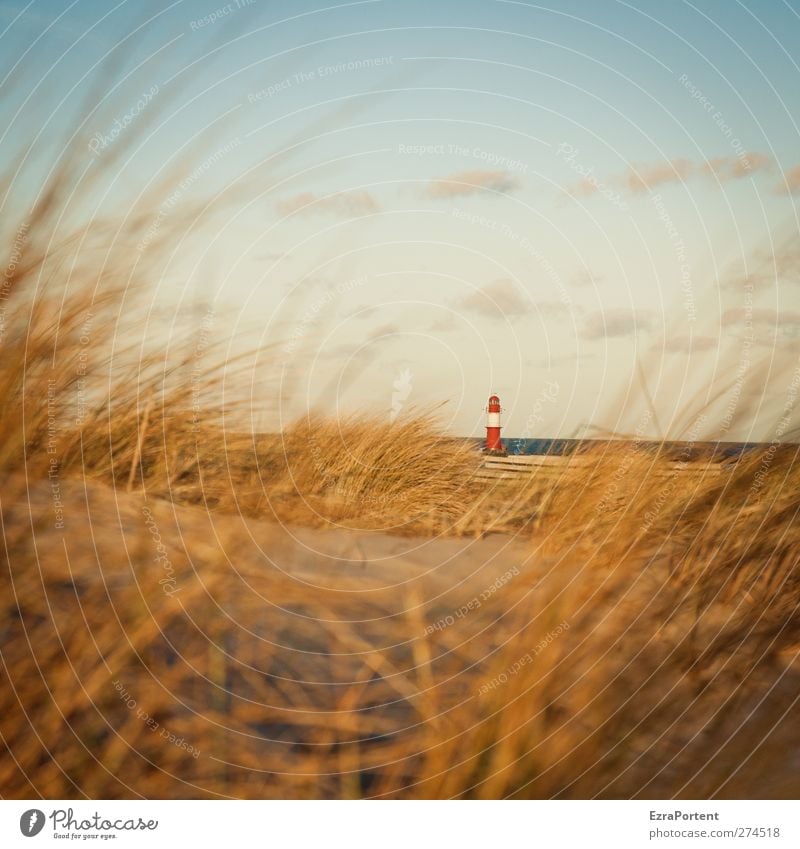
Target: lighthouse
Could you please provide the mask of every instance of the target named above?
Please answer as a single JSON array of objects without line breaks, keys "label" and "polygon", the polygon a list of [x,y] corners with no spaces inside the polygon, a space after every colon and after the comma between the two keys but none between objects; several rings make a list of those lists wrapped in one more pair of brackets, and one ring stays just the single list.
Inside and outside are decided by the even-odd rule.
[{"label": "lighthouse", "polygon": [[500,420],[501,408],[499,396],[492,394],[488,399],[486,432],[486,444],[485,449],[487,453],[499,453],[503,451],[501,439],[501,422]]}]

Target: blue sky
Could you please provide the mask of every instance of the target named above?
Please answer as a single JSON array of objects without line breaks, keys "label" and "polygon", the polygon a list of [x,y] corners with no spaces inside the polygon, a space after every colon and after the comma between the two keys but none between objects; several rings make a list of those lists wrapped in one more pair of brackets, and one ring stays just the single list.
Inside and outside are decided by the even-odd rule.
[{"label": "blue sky", "polygon": [[[240,186],[243,200],[183,246],[153,281],[154,300],[174,313],[177,327],[191,319],[199,299],[213,299],[216,332],[273,341],[292,351],[273,364],[284,376],[283,403],[263,427],[290,418],[311,403],[324,409],[389,411],[399,390],[405,411],[442,402],[446,425],[456,434],[481,433],[484,401],[491,390],[503,397],[508,436],[571,436],[591,426],[629,433],[642,426],[648,436],[684,436],[704,398],[731,384],[697,429],[703,437],[770,439],[776,414],[792,397],[791,376],[800,351],[797,199],[800,195],[800,4],[793,2],[521,2],[199,3],[34,3],[0,2],[0,41],[4,158],[39,137],[17,189],[35,193],[66,129],[75,130],[92,90],[107,98],[85,123],[84,134],[103,146],[87,153],[87,167],[104,169],[105,191],[81,198],[86,209],[134,207],[137,193],[182,164],[203,166],[181,195],[182,202]],[[117,159],[112,151],[152,118],[145,134]],[[649,393],[657,416],[641,424]],[[759,363],[767,363],[766,377],[751,385]],[[118,67],[96,65],[109,51]]]}]

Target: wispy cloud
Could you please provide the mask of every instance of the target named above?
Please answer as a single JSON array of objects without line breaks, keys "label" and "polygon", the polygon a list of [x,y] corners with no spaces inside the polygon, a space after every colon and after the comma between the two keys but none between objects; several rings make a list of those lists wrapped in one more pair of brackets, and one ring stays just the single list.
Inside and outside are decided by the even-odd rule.
[{"label": "wispy cloud", "polygon": [[719,348],[719,340],[710,336],[684,336],[678,335],[666,337],[658,347],[669,353],[688,353],[705,352]]},{"label": "wispy cloud", "polygon": [[591,354],[578,352],[568,354],[552,357],[544,357],[537,359],[531,359],[525,360],[525,365],[537,368],[548,369],[563,365],[566,365],[591,358]]},{"label": "wispy cloud", "polygon": [[723,182],[742,178],[759,172],[772,170],[775,162],[770,155],[752,152],[740,157],[718,157],[710,159],[702,166],[702,170],[708,175],[713,176]]},{"label": "wispy cloud", "polygon": [[752,308],[738,307],[725,310],[722,314],[721,319],[722,326],[742,325],[749,321],[756,325],[768,327],[787,327],[800,326],[800,310],[778,310],[771,308]]},{"label": "wispy cloud", "polygon": [[800,239],[794,232],[789,238],[768,249],[755,252],[746,270],[737,267],[720,278],[720,287],[734,291],[740,291],[749,285],[756,289],[770,289],[788,283],[800,283]]},{"label": "wispy cloud", "polygon": [[449,314],[441,318],[436,319],[428,328],[428,332],[433,333],[441,333],[453,331],[458,327],[458,322],[454,314]]},{"label": "wispy cloud", "polygon": [[[776,274],[785,280],[797,283],[800,282],[800,239],[795,235],[790,239],[784,243],[774,252],[772,265]],[[800,185],[800,174],[797,181]]]},{"label": "wispy cloud", "polygon": [[366,339],[372,341],[388,337],[400,332],[400,326],[395,323],[386,323],[368,332]]},{"label": "wispy cloud", "polygon": [[553,299],[555,300],[547,300],[537,301],[533,304],[532,311],[544,318],[549,319],[556,319],[563,320],[576,313],[582,312],[582,309],[576,304],[567,305],[561,300]]},{"label": "wispy cloud", "polygon": [[735,335],[742,333],[752,334],[755,345],[776,349],[778,346],[784,354],[790,349],[789,343],[795,344],[800,339],[800,310],[777,310],[773,308],[733,308],[725,311],[721,317],[721,324]]},{"label": "wispy cloud", "polygon": [[531,300],[523,294],[520,286],[509,279],[504,278],[492,282],[463,298],[459,303],[459,307],[488,317],[498,319],[504,317],[511,318],[530,313],[534,307]]},{"label": "wispy cloud", "polygon": [[600,185],[598,181],[587,178],[582,178],[582,179],[572,184],[568,188],[568,192],[576,197],[588,197],[597,193],[600,189]]},{"label": "wispy cloud", "polygon": [[800,164],[783,173],[783,178],[774,186],[776,193],[783,194],[795,194],[800,192]]},{"label": "wispy cloud", "polygon": [[378,310],[378,306],[366,304],[355,308],[346,314],[347,318],[355,320],[365,320],[371,318]]},{"label": "wispy cloud", "polygon": [[664,184],[684,182],[696,169],[690,161],[685,159],[678,159],[647,165],[631,165],[624,178],[615,178],[615,182],[621,182],[632,192],[637,193],[646,192]]},{"label": "wispy cloud", "polygon": [[508,193],[518,188],[519,182],[517,178],[505,170],[483,170],[476,169],[457,172],[444,177],[435,178],[428,183],[427,190],[427,195],[432,198],[449,198],[469,195],[483,190],[487,190],[503,193]]},{"label": "wispy cloud", "polygon": [[649,331],[654,326],[654,318],[652,312],[620,309],[596,311],[590,314],[586,318],[583,330],[584,337],[590,340],[606,338],[618,338],[631,337],[642,331]]},{"label": "wispy cloud", "polygon": [[278,213],[284,217],[294,213],[310,214],[319,213],[326,213],[340,215],[346,217],[355,217],[370,214],[379,211],[380,207],[377,201],[372,194],[365,190],[337,192],[329,195],[319,195],[309,192],[303,192],[278,202],[276,206]]},{"label": "wispy cloud", "polygon": [[[625,172],[607,177],[603,182],[593,178],[585,178],[569,186],[567,190],[574,196],[587,197],[597,193],[604,184],[618,187],[632,194],[642,194],[667,185],[684,183],[692,179],[702,179],[715,182],[729,182],[773,170],[775,164],[772,156],[750,151],[740,156],[723,156],[697,162],[684,158],[679,158],[651,163],[631,164]],[[789,183],[795,186],[794,190],[800,189],[800,165],[791,183],[788,172],[786,176]]]},{"label": "wispy cloud", "polygon": [[569,281],[571,285],[580,288],[592,288],[597,285],[603,283],[605,279],[603,276],[586,269],[581,269],[572,276]]}]

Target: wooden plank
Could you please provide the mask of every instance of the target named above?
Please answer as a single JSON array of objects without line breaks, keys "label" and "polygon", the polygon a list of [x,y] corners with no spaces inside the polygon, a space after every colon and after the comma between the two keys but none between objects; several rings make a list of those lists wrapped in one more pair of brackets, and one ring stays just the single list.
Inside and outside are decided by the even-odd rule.
[{"label": "wooden plank", "polygon": [[[496,456],[485,456],[482,470],[477,476],[483,479],[495,479],[518,480],[522,477],[532,474],[551,476],[569,468],[584,468],[593,462],[591,459],[551,455],[511,455],[506,457]],[[672,462],[665,468],[661,465],[651,473],[654,478],[663,479],[671,478],[675,474],[695,476],[718,476],[730,470],[722,464],[713,462]]]}]

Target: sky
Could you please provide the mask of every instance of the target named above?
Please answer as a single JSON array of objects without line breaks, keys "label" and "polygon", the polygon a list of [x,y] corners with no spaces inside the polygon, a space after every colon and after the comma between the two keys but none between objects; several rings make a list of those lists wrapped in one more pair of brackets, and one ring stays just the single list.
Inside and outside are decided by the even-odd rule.
[{"label": "sky", "polygon": [[[487,395],[500,394],[508,437],[565,437],[610,433],[658,437],[768,440],[791,435],[781,416],[793,412],[800,372],[800,143],[800,1],[657,2],[605,0],[539,3],[506,0],[319,2],[11,2],[0,0],[0,150],[6,162],[25,149],[25,165],[16,178],[17,196],[33,197],[71,133],[86,137],[85,167],[102,175],[95,188],[75,200],[75,215],[138,209],[155,188],[181,204],[222,197],[221,210],[177,243],[152,276],[152,305],[176,333],[207,313],[214,336],[270,346],[252,371],[253,427],[273,429],[311,408],[342,414],[368,412],[394,419],[433,407],[453,435],[481,435]],[[157,205],[149,213],[160,226],[175,210]]]}]

